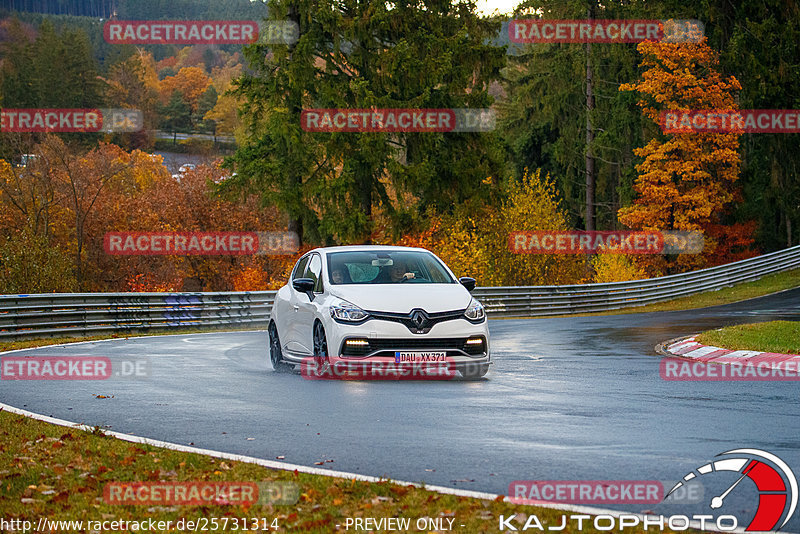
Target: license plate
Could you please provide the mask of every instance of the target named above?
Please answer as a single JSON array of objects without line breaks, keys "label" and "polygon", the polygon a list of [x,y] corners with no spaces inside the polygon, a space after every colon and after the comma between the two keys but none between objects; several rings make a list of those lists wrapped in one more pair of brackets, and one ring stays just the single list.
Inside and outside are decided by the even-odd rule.
[{"label": "license plate", "polygon": [[408,362],[414,363],[421,362],[445,362],[447,353],[443,351],[439,352],[399,352],[395,352],[395,363]]}]

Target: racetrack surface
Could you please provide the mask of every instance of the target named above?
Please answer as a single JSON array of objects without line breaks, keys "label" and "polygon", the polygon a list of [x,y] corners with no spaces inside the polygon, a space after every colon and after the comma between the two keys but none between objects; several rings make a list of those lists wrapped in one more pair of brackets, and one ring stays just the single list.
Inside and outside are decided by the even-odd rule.
[{"label": "racetrack surface", "polygon": [[[360,382],[305,380],[299,375],[274,373],[269,366],[267,332],[240,332],[136,338],[34,349],[16,355],[108,356],[112,359],[149,357],[152,375],[144,379],[93,381],[0,381],[0,401],[41,414],[160,440],[269,459],[284,455],[287,462],[312,466],[328,459],[323,468],[507,495],[511,480],[649,480],[674,481],[723,452],[737,448],[760,448],[781,457],[800,477],[800,399],[797,382],[666,382],[659,377],[659,360],[653,346],[668,339],[726,325],[777,319],[800,320],[800,288],[735,304],[688,311],[588,317],[489,321],[494,363],[486,379],[474,382]],[[606,508],[688,515],[714,512],[707,507],[711,497],[721,494],[738,477],[729,472],[704,481],[706,499],[697,505],[587,504]],[[733,514],[745,525],[757,507],[755,486],[743,484],[728,496],[721,512]],[[784,531],[800,532],[797,512]],[[95,393],[114,397],[97,399]]]}]

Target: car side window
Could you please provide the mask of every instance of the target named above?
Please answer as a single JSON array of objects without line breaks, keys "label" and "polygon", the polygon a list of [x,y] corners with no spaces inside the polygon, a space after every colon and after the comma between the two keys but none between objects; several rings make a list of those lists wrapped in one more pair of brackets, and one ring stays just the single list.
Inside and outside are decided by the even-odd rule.
[{"label": "car side window", "polygon": [[298,262],[294,269],[292,276],[292,280],[303,277],[306,269],[306,266],[311,256],[303,256]]},{"label": "car side window", "polygon": [[321,257],[317,254],[313,254],[305,270],[304,278],[309,278],[315,281],[314,292],[318,293],[323,291],[323,287],[321,274],[322,266]]}]

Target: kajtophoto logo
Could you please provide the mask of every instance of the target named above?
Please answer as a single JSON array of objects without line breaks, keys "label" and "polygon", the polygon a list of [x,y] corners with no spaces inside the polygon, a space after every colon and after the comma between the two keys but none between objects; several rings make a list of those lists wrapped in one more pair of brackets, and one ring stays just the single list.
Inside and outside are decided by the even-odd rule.
[{"label": "kajtophoto logo", "polygon": [[758,532],[778,530],[786,524],[795,512],[798,500],[798,482],[793,472],[785,462],[774,454],[758,449],[743,448],[731,450],[717,455],[727,457],[700,466],[684,476],[667,494],[668,496],[680,488],[686,483],[704,476],[713,476],[718,473],[735,473],[740,476],[723,493],[712,498],[709,505],[711,509],[718,510],[723,506],[727,497],[746,478],[756,485],[758,492],[758,505],[755,515],[745,530]]},{"label": "kajtophoto logo", "polygon": [[[784,527],[796,511],[798,499],[798,484],[794,473],[782,459],[771,453],[759,449],[741,448],[717,454],[720,458],[700,466],[688,473],[664,495],[663,504],[688,504],[706,501],[702,494],[696,500],[697,492],[686,491],[691,488],[721,487],[719,494],[713,491],[709,504],[710,510],[721,510],[730,494],[745,487],[744,480],[748,479],[756,488],[757,507],[752,519],[744,530],[750,532],[776,531]],[[739,522],[736,516],[729,514],[663,515],[623,513],[590,515],[581,513],[561,515],[558,526],[548,525],[535,514],[523,515],[521,519],[515,514],[509,516],[499,515],[499,531],[552,530],[563,530],[568,526],[579,531],[588,528],[605,531],[612,531],[640,525],[645,532],[652,526],[662,530],[683,531],[693,527],[706,531],[708,526],[724,533],[739,530]],[[513,503],[540,504],[544,501],[567,502],[653,502],[658,496],[658,481],[515,481],[509,488],[509,498]]]}]

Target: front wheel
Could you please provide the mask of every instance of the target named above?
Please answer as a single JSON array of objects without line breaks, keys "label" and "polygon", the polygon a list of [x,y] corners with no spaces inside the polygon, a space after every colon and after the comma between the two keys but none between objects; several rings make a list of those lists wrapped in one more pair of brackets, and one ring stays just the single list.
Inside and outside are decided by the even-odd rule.
[{"label": "front wheel", "polygon": [[483,364],[468,364],[464,367],[460,369],[463,378],[467,380],[477,380],[484,377],[487,373],[489,369],[489,363],[485,363]]},{"label": "front wheel", "polygon": [[320,363],[329,363],[329,355],[325,332],[324,328],[321,322],[317,321],[314,323],[313,334],[313,343],[314,357],[318,359]]},{"label": "front wheel", "polygon": [[275,323],[271,322],[268,330],[270,342],[270,358],[272,366],[275,372],[279,372],[283,373],[288,372],[293,368],[290,365],[283,361],[282,356],[282,351],[277,329]]}]

